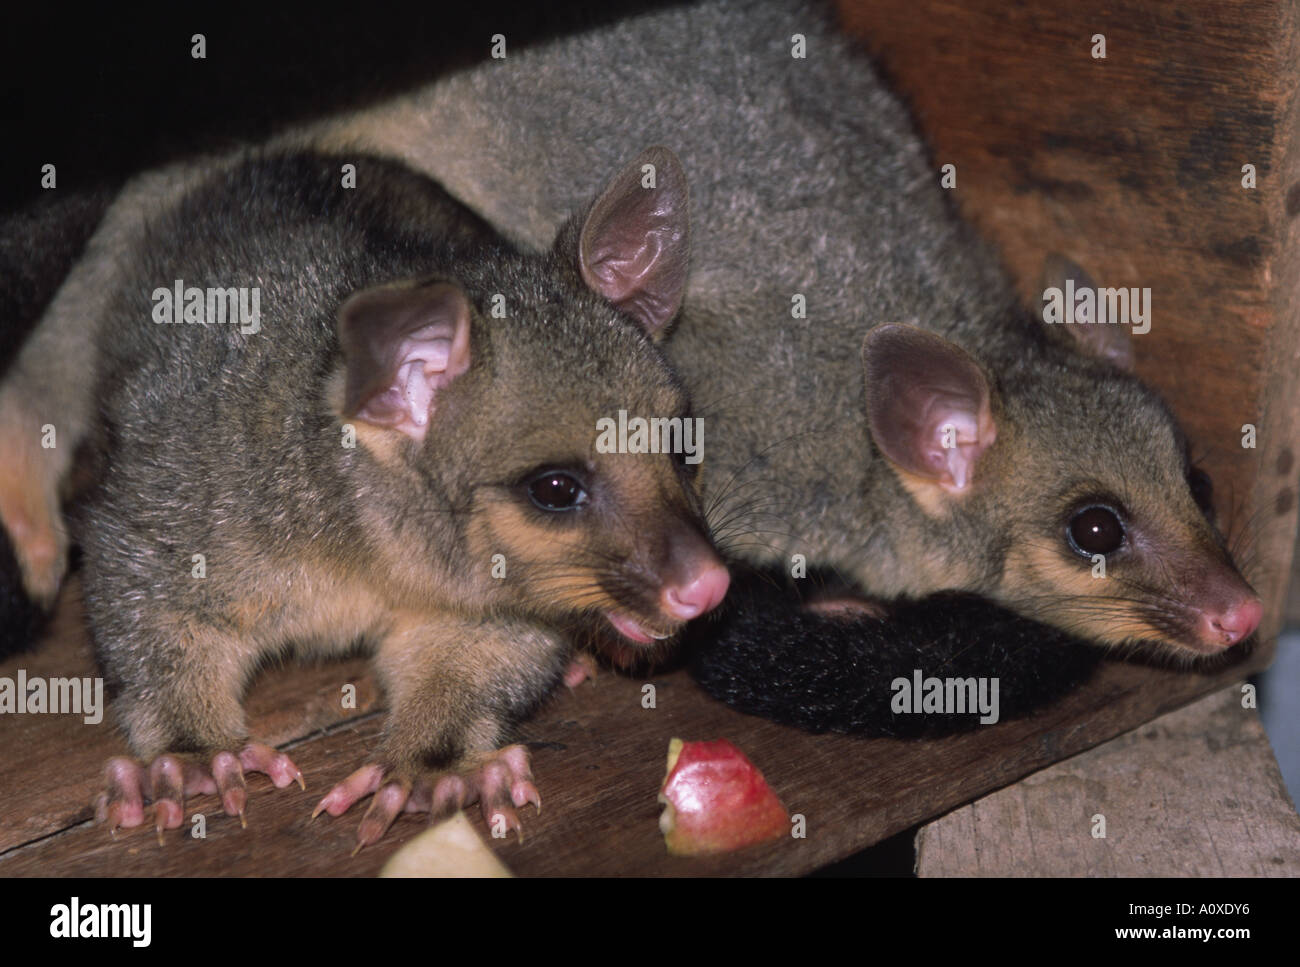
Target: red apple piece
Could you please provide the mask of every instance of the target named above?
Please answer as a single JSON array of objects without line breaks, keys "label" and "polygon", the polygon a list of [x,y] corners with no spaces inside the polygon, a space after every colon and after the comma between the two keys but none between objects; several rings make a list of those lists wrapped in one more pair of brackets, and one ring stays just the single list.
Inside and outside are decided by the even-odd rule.
[{"label": "red apple piece", "polygon": [[790,825],[787,812],[760,772],[735,745],[725,739],[688,743],[674,737],[669,746],[667,774],[657,799],[666,806],[659,819],[669,853],[673,855],[698,855],[731,851],[789,834]]}]

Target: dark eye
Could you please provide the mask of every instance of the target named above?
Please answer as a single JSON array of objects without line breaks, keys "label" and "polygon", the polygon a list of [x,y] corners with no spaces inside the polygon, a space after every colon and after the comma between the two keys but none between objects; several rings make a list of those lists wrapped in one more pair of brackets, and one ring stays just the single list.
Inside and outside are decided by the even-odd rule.
[{"label": "dark eye", "polygon": [[588,501],[588,495],[578,480],[570,474],[562,471],[548,471],[534,478],[528,485],[527,489],[530,498],[538,508],[548,511],[566,511],[575,509]]},{"label": "dark eye", "polygon": [[1213,509],[1213,485],[1210,477],[1205,471],[1193,466],[1187,473],[1187,481],[1194,500],[1198,507],[1208,516],[1212,515]]},{"label": "dark eye", "polygon": [[1071,544],[1076,551],[1087,557],[1098,554],[1108,554],[1116,550],[1123,544],[1125,531],[1117,513],[1109,507],[1095,505],[1077,511],[1069,522],[1068,533]]}]

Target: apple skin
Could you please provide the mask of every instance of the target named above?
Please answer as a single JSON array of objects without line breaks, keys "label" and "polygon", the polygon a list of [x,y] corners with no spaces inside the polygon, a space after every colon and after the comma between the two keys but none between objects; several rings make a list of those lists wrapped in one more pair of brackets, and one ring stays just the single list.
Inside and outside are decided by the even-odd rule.
[{"label": "apple skin", "polygon": [[666,806],[659,820],[669,854],[681,856],[703,855],[732,851],[789,834],[790,826],[787,812],[758,769],[727,739],[689,743],[675,738],[670,741],[667,774],[657,799]]}]

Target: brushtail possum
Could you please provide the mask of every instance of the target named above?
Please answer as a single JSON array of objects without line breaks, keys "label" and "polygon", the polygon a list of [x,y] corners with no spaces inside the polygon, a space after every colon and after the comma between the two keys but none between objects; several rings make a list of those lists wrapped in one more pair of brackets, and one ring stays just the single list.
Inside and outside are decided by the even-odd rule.
[{"label": "brushtail possum", "polygon": [[[955,216],[905,112],[819,4],[798,0],[710,3],[658,12],[512,53],[509,61],[462,72],[388,108],[331,126],[326,143],[357,144],[411,158],[508,235],[537,246],[557,224],[584,171],[599,170],[637,137],[673,143],[691,175],[697,243],[682,316],[667,346],[709,426],[710,499],[718,538],[745,562],[790,572],[802,560],[836,572],[870,597],[916,597],[948,589],[972,592],[1071,634],[1108,645],[1148,641],[1179,657],[1217,653],[1251,636],[1262,610],[1193,492],[1186,440],[1161,400],[1134,377],[1127,325],[1049,325],[1021,306],[996,259]],[[434,137],[451,123],[465,134],[454,143]]]},{"label": "brushtail possum", "polygon": [[[244,771],[264,771],[279,787],[302,777],[288,756],[248,740],[241,693],[261,663],[290,652],[336,654],[360,644],[371,650],[390,710],[384,740],[374,759],[329,792],[318,807],[336,815],[375,792],[359,833],[359,845],[374,842],[408,804],[443,810],[479,799],[485,812],[519,828],[514,807],[540,802],[522,746],[499,749],[509,726],[532,709],[562,677],[575,636],[613,634],[627,644],[661,640],[722,601],[729,577],[709,542],[691,466],[674,454],[607,453],[596,446],[598,421],[620,411],[688,419],[689,398],[654,341],[680,305],[688,245],[685,174],[669,151],[652,148],[622,170],[541,255],[516,252],[428,180],[389,160],[302,152],[258,154],[224,165],[155,219],[107,300],[97,344],[96,391],[108,450],[104,474],[81,511],[86,613],[132,749],[146,764],[114,759],[98,812],[115,826],[140,824],[150,797],[159,831],[179,825],[185,795],[216,791],[231,816],[245,812]],[[356,187],[340,187],[343,165],[355,165]],[[654,189],[641,187],[645,164],[659,172]]]},{"label": "brushtail possum", "polygon": [[[812,0],[716,1],[648,14],[529,48],[454,75],[390,104],[294,135],[309,144],[399,157],[435,178],[505,235],[540,251],[601,172],[646,139],[674,145],[691,175],[696,244],[681,318],[668,347],[709,428],[709,516],[729,553],[753,566],[790,576],[806,564],[832,571],[868,597],[915,598],[948,589],[972,592],[1069,635],[1109,645],[1149,642],[1177,657],[1220,651],[1248,639],[1260,620],[1261,605],[1230,559],[1189,480],[1195,474],[1179,429],[1159,399],[1133,377],[1125,326],[1048,325],[1021,307],[995,259],[952,214],[903,108],[835,27],[828,7]],[[870,664],[877,635],[852,619],[821,617],[818,632],[859,643],[855,660]],[[771,689],[757,673],[735,688]],[[0,516],[13,531],[0,486]],[[1014,673],[1015,660],[984,674]]]}]

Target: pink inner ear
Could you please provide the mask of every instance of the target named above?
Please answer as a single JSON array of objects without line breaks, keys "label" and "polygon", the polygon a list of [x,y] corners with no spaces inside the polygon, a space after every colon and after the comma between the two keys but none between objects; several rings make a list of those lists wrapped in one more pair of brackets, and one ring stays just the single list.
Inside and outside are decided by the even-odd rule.
[{"label": "pink inner ear", "polygon": [[360,409],[358,416],[376,424],[400,429],[418,441],[424,438],[436,389],[448,383],[464,369],[448,371],[453,342],[444,329],[431,326],[417,331],[402,341],[398,349],[394,378],[388,389],[372,397]]},{"label": "pink inner ear", "polygon": [[988,382],[978,364],[958,347],[935,334],[907,326],[888,325],[872,330],[864,340],[863,360],[868,400],[868,418],[872,437],[884,456],[901,471],[926,479],[950,494],[960,494],[970,489],[980,457],[997,439]]},{"label": "pink inner ear", "polygon": [[652,286],[646,284],[658,254],[658,246],[647,244],[638,249],[632,257],[620,259],[610,256],[581,267],[585,282],[619,309],[640,320],[653,332],[677,312],[676,293],[670,293],[671,298],[665,298]]},{"label": "pink inner ear", "polygon": [[[964,491],[972,479],[976,462],[981,453],[994,441],[995,430],[990,428],[986,439],[981,439],[977,417],[968,409],[947,407],[937,400],[927,415],[926,423],[931,429],[925,460],[933,468],[935,477],[944,488],[956,492]],[[955,446],[944,446],[947,427],[952,427],[951,441]]]},{"label": "pink inner ear", "polygon": [[427,370],[420,360],[414,360],[401,368],[397,374],[396,383],[404,386],[405,405],[413,422],[421,427],[427,424],[433,397],[433,388],[426,374]]},{"label": "pink inner ear", "polygon": [[[688,196],[681,164],[668,150],[654,147],[623,168],[591,206],[579,235],[577,258],[582,278],[589,288],[637,320],[650,335],[657,335],[678,312],[684,293],[689,254]],[[659,173],[657,188],[642,187],[642,166],[653,162]]]},{"label": "pink inner ear", "polygon": [[667,229],[657,229],[638,234],[606,239],[599,249],[588,253],[588,257],[579,264],[583,275],[589,287],[620,308],[635,314],[644,305],[648,308],[658,308],[661,300],[653,297],[653,273],[663,250],[661,235]]},{"label": "pink inner ear", "polygon": [[629,257],[620,258],[611,254],[595,257],[591,263],[582,266],[585,279],[589,286],[616,305],[626,302],[635,291],[643,278],[652,259],[647,253],[647,246],[641,246]]}]

